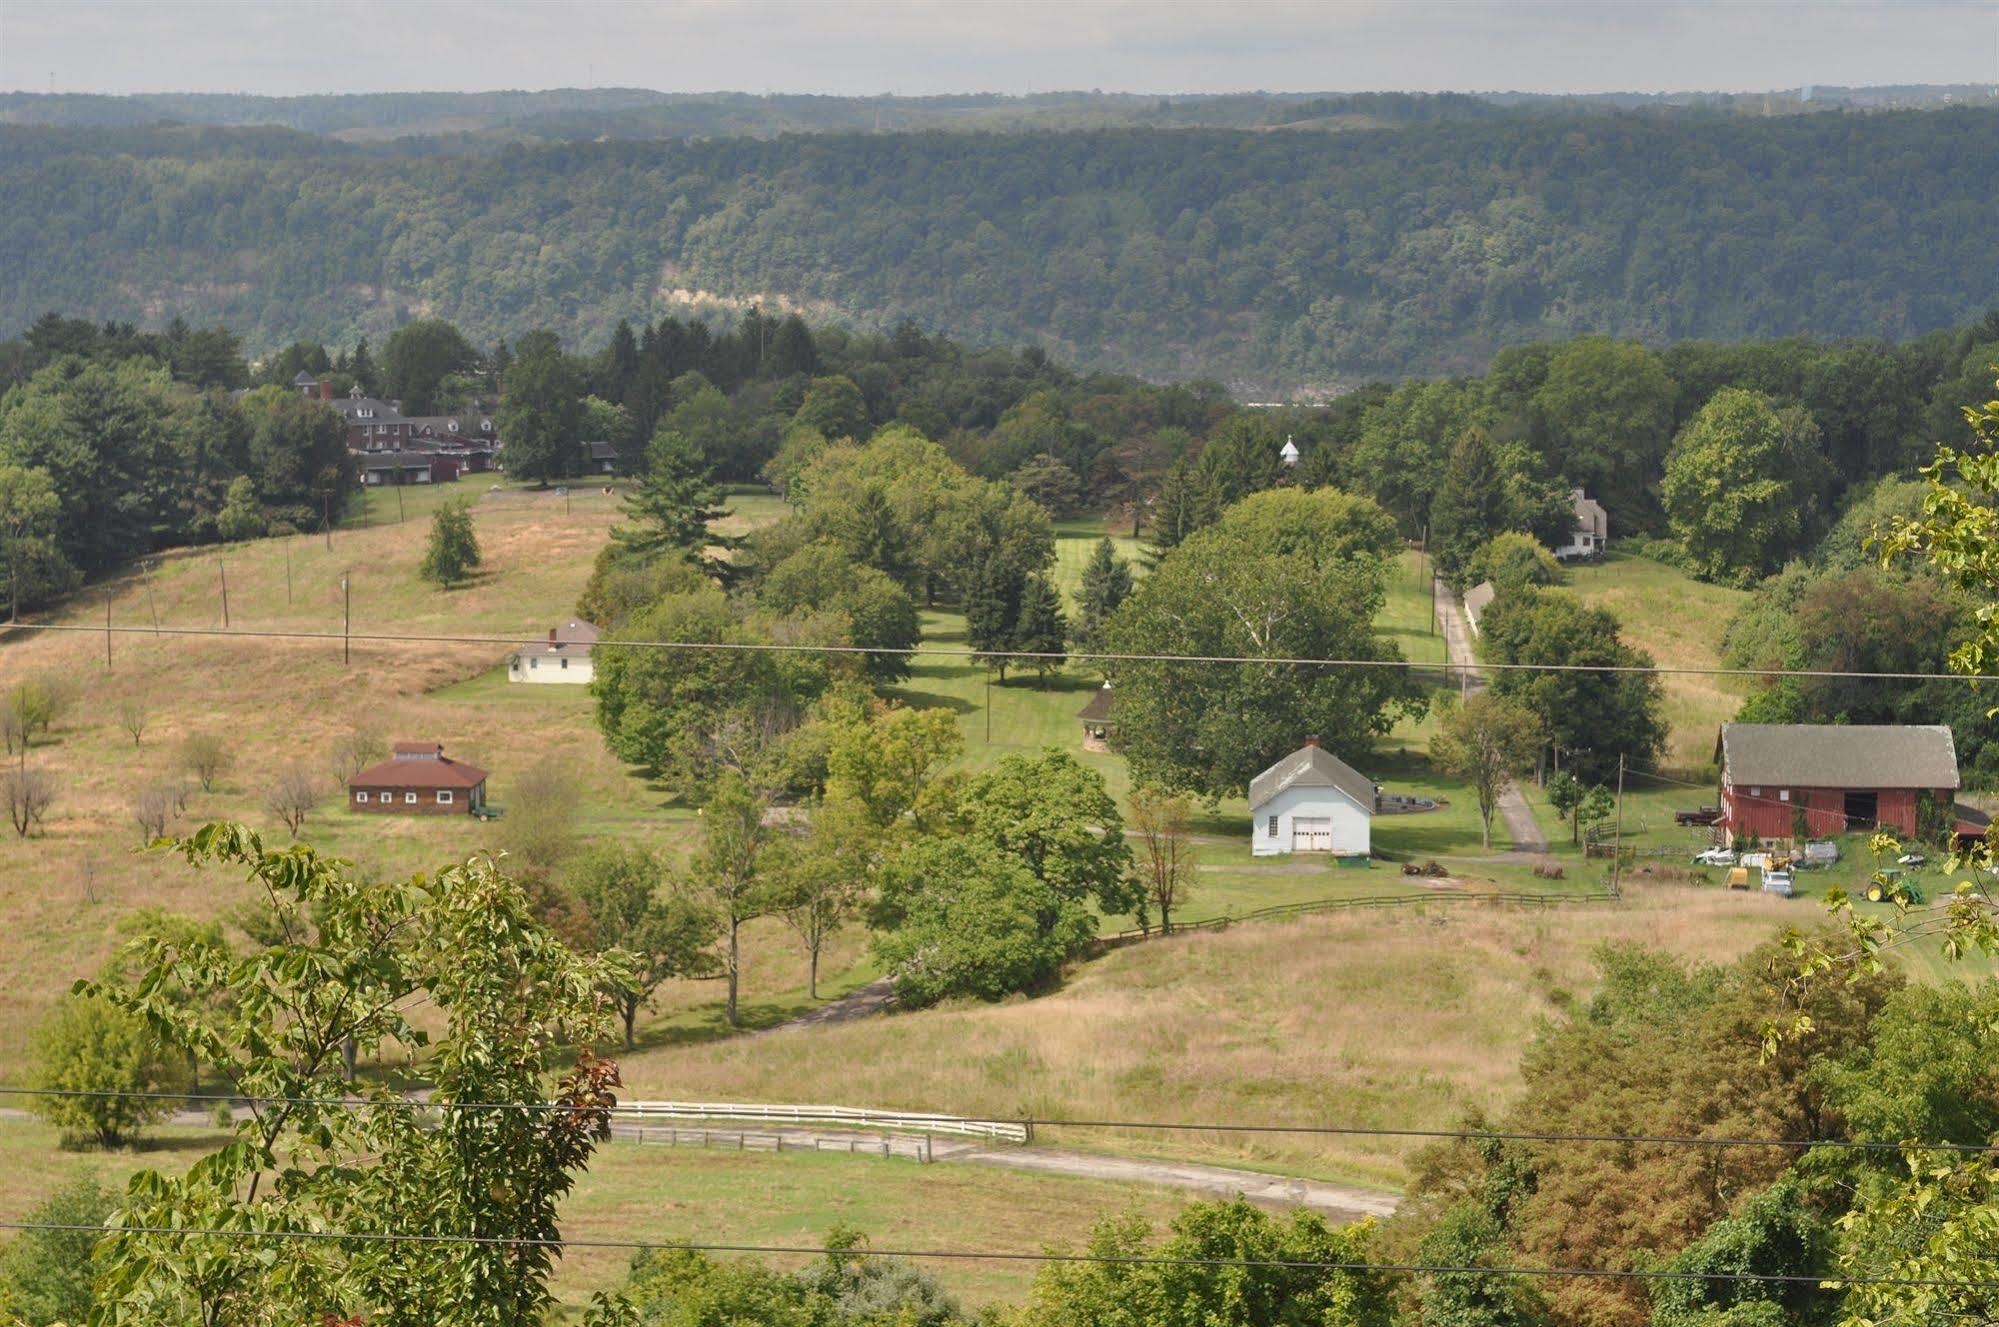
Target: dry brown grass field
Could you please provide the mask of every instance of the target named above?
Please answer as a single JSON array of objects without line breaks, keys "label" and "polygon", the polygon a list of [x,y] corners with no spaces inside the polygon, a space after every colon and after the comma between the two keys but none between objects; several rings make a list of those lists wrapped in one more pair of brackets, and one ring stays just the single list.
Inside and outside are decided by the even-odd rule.
[{"label": "dry brown grass field", "polygon": [[[1062,990],[1042,998],[897,1015],[830,1028],[689,1048],[650,1050],[625,1060],[625,1079],[633,1095],[930,1109],[973,1115],[1448,1128],[1473,1109],[1499,1107],[1518,1086],[1518,1057],[1537,1023],[1586,998],[1593,982],[1592,950],[1608,940],[1641,941],[1693,958],[1720,960],[1742,953],[1798,916],[1781,901],[1684,886],[1643,884],[1618,905],[1574,905],[1535,911],[1463,904],[1245,926],[1119,950],[1082,967]],[[1402,1139],[1055,1130],[1044,1136],[1067,1145],[1193,1157],[1252,1168],[1395,1185],[1413,1148]]]}]

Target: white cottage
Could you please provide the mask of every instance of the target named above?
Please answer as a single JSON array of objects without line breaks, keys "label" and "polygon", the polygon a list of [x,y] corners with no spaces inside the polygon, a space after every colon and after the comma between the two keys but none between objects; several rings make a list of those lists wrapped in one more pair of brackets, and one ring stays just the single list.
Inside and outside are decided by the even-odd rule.
[{"label": "white cottage", "polygon": [[1308,738],[1306,744],[1255,777],[1249,786],[1253,855],[1260,856],[1310,851],[1358,857],[1371,854],[1371,819],[1378,805],[1376,784],[1321,747],[1317,738]]},{"label": "white cottage", "polygon": [[559,628],[551,628],[546,640],[520,649],[509,658],[508,680],[516,683],[588,684],[593,678],[592,648],[600,633],[588,622],[572,621]]},{"label": "white cottage", "polygon": [[1575,488],[1570,494],[1574,515],[1572,529],[1565,542],[1554,549],[1553,554],[1560,561],[1593,560],[1603,556],[1607,547],[1608,531],[1607,513],[1601,504],[1586,495],[1585,489]]}]

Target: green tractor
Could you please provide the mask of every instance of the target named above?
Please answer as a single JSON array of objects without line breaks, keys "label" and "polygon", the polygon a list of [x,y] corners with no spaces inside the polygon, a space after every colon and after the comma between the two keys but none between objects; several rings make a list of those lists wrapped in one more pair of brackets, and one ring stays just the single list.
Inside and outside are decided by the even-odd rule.
[{"label": "green tractor", "polygon": [[1919,884],[1901,869],[1889,869],[1877,873],[1867,887],[1865,896],[1868,901],[1876,903],[1899,901],[1907,906],[1917,906],[1925,903],[1925,896]]}]

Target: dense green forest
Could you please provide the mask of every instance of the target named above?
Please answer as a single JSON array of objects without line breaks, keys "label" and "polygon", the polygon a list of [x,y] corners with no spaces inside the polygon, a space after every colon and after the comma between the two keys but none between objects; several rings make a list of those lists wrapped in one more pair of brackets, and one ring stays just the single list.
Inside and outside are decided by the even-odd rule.
[{"label": "dense green forest", "polygon": [[1022,134],[860,134],[485,146],[422,138],[366,148],[281,129],[0,128],[0,324],[21,325],[51,306],[102,319],[226,321],[255,345],[385,334],[411,317],[444,316],[486,343],[537,324],[585,346],[602,346],[616,323],[695,308],[723,314],[755,303],[882,329],[905,318],[971,343],[1035,344],[1069,363],[1170,377],[1219,376],[1252,389],[1350,384],[1370,376],[1477,371],[1502,347],[1595,332],[1652,342],[1793,335],[1908,337],[1969,318],[1999,297],[1988,256],[1999,247],[1986,167],[1999,150],[1999,110],[1747,117],[1588,110],[1439,118],[1361,134],[1148,129]]}]

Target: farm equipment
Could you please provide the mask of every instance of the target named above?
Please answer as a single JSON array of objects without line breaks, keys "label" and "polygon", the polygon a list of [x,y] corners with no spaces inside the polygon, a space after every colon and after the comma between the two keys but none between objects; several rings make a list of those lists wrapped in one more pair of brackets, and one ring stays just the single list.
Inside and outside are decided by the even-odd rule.
[{"label": "farm equipment", "polygon": [[1724,867],[1734,867],[1737,863],[1736,854],[1728,848],[1714,847],[1695,855],[1692,860],[1694,865]]},{"label": "farm equipment", "polygon": [[1702,806],[1695,809],[1682,809],[1674,811],[1674,821],[1677,826],[1712,826],[1721,818],[1721,811],[1719,807]]},{"label": "farm equipment", "polygon": [[1865,895],[1868,901],[1876,903],[1898,901],[1911,906],[1920,905],[1925,902],[1925,896],[1920,886],[1902,871],[1892,869],[1879,872],[1867,887]]},{"label": "farm equipment", "polygon": [[1736,866],[1730,869],[1728,877],[1728,888],[1732,890],[1750,890],[1748,867]]},{"label": "farm equipment", "polygon": [[1788,869],[1773,869],[1764,871],[1761,891],[1786,898],[1793,897],[1795,892],[1792,871]]}]

